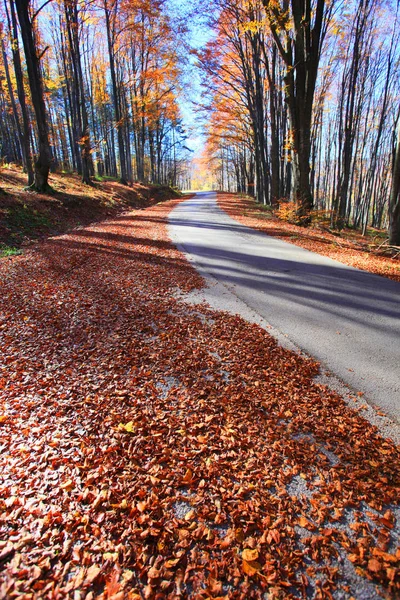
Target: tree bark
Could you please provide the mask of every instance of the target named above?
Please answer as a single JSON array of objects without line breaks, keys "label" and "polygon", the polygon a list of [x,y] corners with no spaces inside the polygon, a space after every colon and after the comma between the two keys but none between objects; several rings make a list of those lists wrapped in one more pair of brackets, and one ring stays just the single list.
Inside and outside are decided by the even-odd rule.
[{"label": "tree bark", "polygon": [[310,161],[312,110],[322,44],[333,5],[333,1],[329,6],[325,4],[325,0],[317,0],[314,10],[312,0],[284,0],[279,3],[263,0],[269,21],[269,26],[279,52],[286,66],[285,83],[285,93],[288,109],[291,132],[292,160],[292,195],[298,207],[297,212],[303,223],[308,221],[308,215],[313,206],[313,200],[310,183]]},{"label": "tree bark", "polygon": [[73,80],[74,94],[76,99],[78,136],[78,142],[80,151],[82,170],[82,182],[86,184],[90,184],[91,158],[90,138],[83,77],[81,61],[81,55],[79,39],[79,30],[78,9],[76,0],[65,0],[64,4],[67,27],[70,54],[73,68]]},{"label": "tree bark", "polygon": [[400,111],[399,113],[397,131],[397,136],[393,167],[392,180],[389,207],[389,244],[396,246],[400,246]]},{"label": "tree bark", "polygon": [[30,145],[30,132],[31,126],[26,102],[26,98],[24,86],[20,52],[18,42],[18,38],[17,21],[15,11],[14,0],[10,0],[10,7],[11,19],[8,9],[7,0],[4,3],[5,6],[10,34],[12,38],[12,52],[14,71],[16,80],[18,100],[20,105],[22,118],[22,130],[21,143],[24,161],[24,166],[28,176],[28,186],[32,185],[34,181],[34,175]]},{"label": "tree bark", "polygon": [[52,155],[50,146],[48,124],[44,95],[43,83],[39,59],[34,38],[33,24],[29,12],[29,8],[30,0],[15,0],[19,23],[20,23],[21,35],[23,43],[32,102],[35,114],[38,134],[38,155],[34,167],[34,177],[33,188],[41,192],[49,191],[48,178],[52,159]]},{"label": "tree bark", "polygon": [[115,28],[111,22],[110,15],[111,11],[116,11],[117,7],[114,1],[112,8],[108,8],[107,0],[104,0],[104,10],[105,14],[110,68],[111,81],[112,83],[114,112],[116,124],[118,145],[120,164],[120,182],[125,185],[127,185],[126,159],[124,139],[122,118],[120,106],[120,98],[116,75],[115,62],[115,50],[114,46]]}]

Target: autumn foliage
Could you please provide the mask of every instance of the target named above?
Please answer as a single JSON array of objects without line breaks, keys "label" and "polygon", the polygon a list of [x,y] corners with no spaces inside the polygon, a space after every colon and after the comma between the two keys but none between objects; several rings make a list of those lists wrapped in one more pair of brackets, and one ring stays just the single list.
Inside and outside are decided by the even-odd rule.
[{"label": "autumn foliage", "polygon": [[377,597],[375,584],[393,598],[398,592],[399,551],[394,546],[398,532],[399,450],[335,394],[312,380],[319,366],[313,361],[281,348],[264,330],[236,316],[211,310],[205,305],[192,306],[185,301],[185,293],[202,287],[203,281],[168,240],[166,217],[176,201],[137,211],[49,240],[22,256],[4,260],[0,266],[1,301],[0,336],[0,457],[1,597],[60,598],[261,598],[330,597],[336,588],[349,598],[362,586],[371,599]]},{"label": "autumn foliage", "polygon": [[400,282],[400,264],[399,257],[390,252],[390,247],[385,254],[384,232],[377,230],[376,235],[366,239],[360,233],[353,230],[347,230],[340,235],[329,230],[329,214],[315,211],[313,215],[314,227],[305,230],[298,222],[295,205],[291,203],[283,203],[275,213],[265,213],[252,199],[234,194],[218,194],[218,203],[230,216],[247,226],[263,231],[270,236],[277,237],[311,251],[321,254],[348,265],[395,280]]}]

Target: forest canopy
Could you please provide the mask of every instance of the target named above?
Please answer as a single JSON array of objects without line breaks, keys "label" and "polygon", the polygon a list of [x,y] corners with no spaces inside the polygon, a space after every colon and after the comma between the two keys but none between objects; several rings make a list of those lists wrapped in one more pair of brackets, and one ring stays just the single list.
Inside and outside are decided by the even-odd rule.
[{"label": "forest canopy", "polygon": [[329,211],[332,226],[340,229],[348,225],[365,230],[368,225],[379,228],[387,225],[390,217],[392,242],[399,245],[399,140],[395,130],[399,123],[400,93],[400,35],[398,3],[375,0],[362,0],[358,2],[316,1],[229,0],[220,3],[218,15],[211,16],[215,36],[197,56],[204,75],[204,109],[208,116],[207,134],[208,154],[213,163],[220,187],[254,194],[259,202],[276,206],[283,200],[294,200],[298,221],[307,220],[312,209]]}]

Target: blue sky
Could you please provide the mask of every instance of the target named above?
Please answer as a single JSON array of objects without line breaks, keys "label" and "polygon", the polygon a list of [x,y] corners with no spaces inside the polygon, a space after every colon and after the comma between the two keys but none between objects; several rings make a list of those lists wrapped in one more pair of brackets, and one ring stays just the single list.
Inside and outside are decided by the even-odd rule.
[{"label": "blue sky", "polygon": [[[187,146],[194,151],[193,157],[200,155],[204,146],[204,139],[199,121],[199,113],[196,103],[200,101],[201,95],[201,79],[199,71],[194,65],[196,61],[195,56],[189,56],[189,62],[185,76],[185,91],[183,96],[179,101],[185,128],[190,135],[187,141]],[[188,40],[192,48],[197,49],[203,48],[212,36],[213,32],[207,25],[199,7],[201,0],[196,3],[195,0],[168,0],[168,4],[170,8],[171,12],[175,12],[185,19],[185,23],[189,28]]]}]

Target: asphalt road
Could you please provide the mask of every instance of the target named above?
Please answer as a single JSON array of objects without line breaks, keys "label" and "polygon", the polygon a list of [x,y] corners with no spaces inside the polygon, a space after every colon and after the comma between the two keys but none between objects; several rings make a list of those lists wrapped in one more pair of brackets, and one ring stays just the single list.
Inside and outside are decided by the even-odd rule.
[{"label": "asphalt road", "polygon": [[178,205],[170,214],[170,231],[172,239],[193,261],[203,272],[211,274],[249,307],[294,343],[297,347],[321,362],[325,369],[333,373],[354,390],[364,392],[367,401],[380,407],[387,415],[400,423],[400,283],[355,269],[325,257],[253,230],[235,221],[217,206],[215,194],[203,192]]}]

